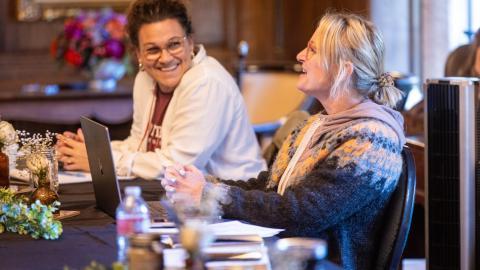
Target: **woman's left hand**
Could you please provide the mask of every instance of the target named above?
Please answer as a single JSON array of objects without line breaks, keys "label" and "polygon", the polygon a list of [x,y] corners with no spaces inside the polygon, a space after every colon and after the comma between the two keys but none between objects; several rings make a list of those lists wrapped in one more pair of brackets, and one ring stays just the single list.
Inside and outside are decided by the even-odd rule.
[{"label": "woman's left hand", "polygon": [[192,199],[195,203],[200,204],[201,199],[202,195],[203,189],[206,183],[203,173],[194,166],[190,165],[184,166],[178,165],[167,167],[165,171],[165,176],[161,182],[167,193],[167,197],[175,203],[176,198],[184,198],[186,195]]}]

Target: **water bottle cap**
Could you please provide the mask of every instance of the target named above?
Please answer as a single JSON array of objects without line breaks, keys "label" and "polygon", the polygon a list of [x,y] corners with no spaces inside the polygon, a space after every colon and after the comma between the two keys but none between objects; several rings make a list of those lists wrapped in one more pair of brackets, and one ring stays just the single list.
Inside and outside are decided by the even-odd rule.
[{"label": "water bottle cap", "polygon": [[131,195],[136,197],[140,196],[141,192],[141,188],[138,186],[129,186],[125,188],[125,191],[126,195]]}]

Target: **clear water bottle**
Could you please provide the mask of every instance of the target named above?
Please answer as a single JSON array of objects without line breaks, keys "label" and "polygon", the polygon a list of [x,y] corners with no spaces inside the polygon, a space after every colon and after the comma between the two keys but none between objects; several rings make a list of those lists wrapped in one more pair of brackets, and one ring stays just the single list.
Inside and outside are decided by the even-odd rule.
[{"label": "clear water bottle", "polygon": [[125,188],[125,197],[121,204],[117,207],[116,214],[117,234],[118,262],[125,264],[126,262],[126,257],[129,246],[129,238],[134,234],[147,232],[150,225],[150,214],[147,205],[141,196],[141,188],[137,186],[130,186]]}]

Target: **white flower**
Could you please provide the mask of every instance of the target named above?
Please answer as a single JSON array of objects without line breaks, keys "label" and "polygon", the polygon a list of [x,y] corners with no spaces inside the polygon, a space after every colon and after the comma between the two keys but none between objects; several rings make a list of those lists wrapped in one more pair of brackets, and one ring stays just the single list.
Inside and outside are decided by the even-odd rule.
[{"label": "white flower", "polygon": [[56,134],[51,132],[47,130],[44,136],[38,133],[33,134],[33,135],[26,131],[22,130],[17,132],[20,139],[19,140],[22,146],[20,151],[27,155],[31,153],[41,152],[48,151],[53,147],[53,139]]},{"label": "white flower", "polygon": [[15,130],[11,124],[5,121],[0,121],[0,147],[11,145],[17,141],[17,135]]},{"label": "white flower", "polygon": [[40,153],[33,153],[29,155],[28,156],[26,160],[26,165],[30,172],[37,175],[46,173],[47,170],[49,166],[49,162],[46,156]]}]

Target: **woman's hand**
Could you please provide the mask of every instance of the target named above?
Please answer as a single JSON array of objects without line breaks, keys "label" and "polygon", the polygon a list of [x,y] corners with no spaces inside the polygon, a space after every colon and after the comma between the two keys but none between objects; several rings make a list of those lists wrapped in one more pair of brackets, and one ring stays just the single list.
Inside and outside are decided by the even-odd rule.
[{"label": "woman's hand", "polygon": [[165,176],[161,182],[167,193],[167,197],[174,202],[178,199],[185,198],[186,195],[193,200],[196,204],[200,204],[202,196],[203,189],[206,183],[205,176],[204,178],[203,173],[194,166],[190,165],[184,166],[178,165],[166,167]]},{"label": "woman's hand", "polygon": [[89,166],[87,153],[83,134],[82,130],[78,129],[77,133],[74,133],[67,131],[62,134],[57,134],[57,141],[56,148],[58,160],[63,163],[63,168],[67,170],[75,170],[90,171]]}]

